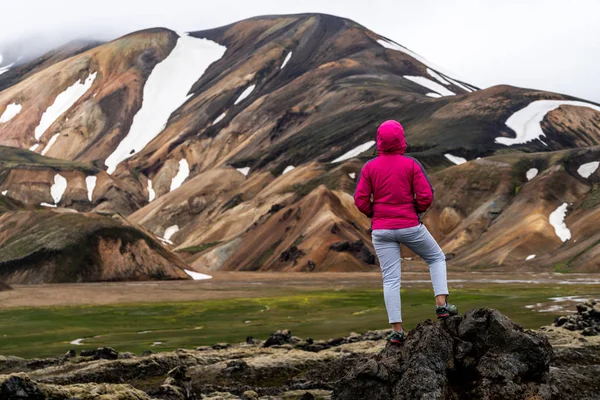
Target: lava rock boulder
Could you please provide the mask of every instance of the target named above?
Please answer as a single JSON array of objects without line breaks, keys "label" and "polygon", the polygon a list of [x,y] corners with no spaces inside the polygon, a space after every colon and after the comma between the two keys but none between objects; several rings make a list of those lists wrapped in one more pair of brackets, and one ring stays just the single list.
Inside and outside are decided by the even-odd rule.
[{"label": "lava rock boulder", "polygon": [[457,399],[550,399],[552,394],[549,379],[549,369],[553,351],[546,337],[538,333],[527,331],[496,310],[488,309],[474,309],[462,316],[455,316],[440,322],[425,321],[411,331],[402,345],[389,345],[379,354],[365,358],[348,366],[348,374],[335,385],[333,398],[340,400],[369,399],[373,400],[420,399],[452,400]]}]

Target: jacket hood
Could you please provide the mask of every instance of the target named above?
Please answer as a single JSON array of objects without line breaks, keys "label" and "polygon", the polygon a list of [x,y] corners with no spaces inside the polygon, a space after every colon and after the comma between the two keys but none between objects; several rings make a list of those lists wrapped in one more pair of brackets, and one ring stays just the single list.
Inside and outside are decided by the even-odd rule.
[{"label": "jacket hood", "polygon": [[388,120],[380,125],[377,132],[377,149],[379,154],[399,154],[401,155],[405,153],[407,147],[405,139],[404,130],[401,124],[394,120]]}]

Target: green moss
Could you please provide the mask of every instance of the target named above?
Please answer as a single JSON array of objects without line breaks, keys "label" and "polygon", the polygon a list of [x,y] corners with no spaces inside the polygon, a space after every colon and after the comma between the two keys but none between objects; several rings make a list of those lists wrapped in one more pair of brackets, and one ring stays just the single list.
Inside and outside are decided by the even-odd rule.
[{"label": "green moss", "polygon": [[271,245],[268,250],[263,253],[252,262],[248,264],[248,267],[241,269],[244,271],[255,271],[259,270],[274,253],[277,248],[282,242],[282,240],[278,240]]},{"label": "green moss", "polygon": [[582,208],[587,209],[594,209],[600,206],[600,184],[593,184],[592,188],[581,205]]},{"label": "green moss", "polygon": [[237,194],[222,206],[222,210],[225,211],[234,208],[243,202],[243,194]]},{"label": "green moss", "polygon": [[61,160],[43,156],[33,152],[18,148],[0,146],[0,170],[16,168],[18,167],[35,169],[44,168],[51,168],[57,170],[76,170],[81,171],[87,174],[95,174],[99,172],[99,169],[87,164],[65,160]]},{"label": "green moss", "polygon": [[564,262],[556,264],[551,268],[553,268],[553,272],[558,273],[567,273],[571,272],[571,270],[568,262]]},{"label": "green moss", "polygon": [[220,244],[222,242],[209,242],[211,243],[207,243],[196,246],[193,246],[181,249],[176,250],[176,252],[198,253],[202,252],[206,250],[216,246]]},{"label": "green moss", "polygon": [[317,177],[303,184],[297,184],[287,191],[292,191],[296,193],[300,198],[304,197],[309,194],[319,186],[324,185],[330,190],[338,190],[340,187],[341,178],[336,174],[329,173]]},{"label": "green moss", "polygon": [[303,243],[304,239],[304,237],[305,236],[301,235],[294,241],[293,246],[297,246],[296,247]]},{"label": "green moss", "polygon": [[[338,290],[318,290],[274,285],[261,287],[261,297],[254,297],[256,288],[243,288],[249,295],[231,299],[216,299],[192,302],[168,303],[143,303],[100,306],[22,308],[0,309],[0,338],[0,354],[28,357],[59,356],[74,346],[68,343],[77,338],[85,338],[83,349],[110,346],[119,351],[130,351],[138,354],[145,350],[166,351],[224,342],[239,343],[249,336],[263,339],[276,329],[290,329],[296,336],[326,339],[346,335],[353,331],[362,332],[372,329],[384,329],[388,327],[381,289],[364,287]],[[469,287],[452,289],[452,296],[462,312],[478,307],[495,307],[527,328],[534,328],[551,323],[555,316],[553,313],[541,313],[526,309],[525,305],[548,302],[548,297],[574,295],[593,297],[600,295],[600,285],[558,285],[553,283],[548,286],[538,285],[474,284]],[[427,318],[433,318],[431,289],[410,288],[402,291],[404,321],[408,330]],[[153,341],[162,341],[163,345],[149,348]],[[151,331],[139,336],[139,331]]]}]

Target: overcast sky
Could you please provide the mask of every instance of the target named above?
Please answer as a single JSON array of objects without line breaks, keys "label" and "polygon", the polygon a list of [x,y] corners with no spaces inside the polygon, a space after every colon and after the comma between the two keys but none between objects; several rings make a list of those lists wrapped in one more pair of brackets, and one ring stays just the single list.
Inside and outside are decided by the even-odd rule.
[{"label": "overcast sky", "polygon": [[480,87],[504,84],[554,91],[600,102],[600,1],[596,0],[388,0],[260,0],[248,1],[166,0],[106,0],[91,2],[76,0],[1,0],[0,44],[27,37],[37,37],[37,41],[63,42],[80,37],[110,39],[138,29],[161,26],[177,30],[200,30],[219,26],[257,15],[311,12],[320,12],[347,17],[409,48],[468,82]]}]

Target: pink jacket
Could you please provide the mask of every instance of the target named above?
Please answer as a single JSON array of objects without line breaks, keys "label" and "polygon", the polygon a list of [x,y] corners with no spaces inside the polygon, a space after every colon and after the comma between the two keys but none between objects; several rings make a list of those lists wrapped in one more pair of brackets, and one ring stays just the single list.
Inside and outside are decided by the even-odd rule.
[{"label": "pink jacket", "polygon": [[397,121],[386,121],[379,128],[377,134],[377,141],[378,157],[368,162],[364,165],[359,178],[354,198],[357,208],[372,219],[372,230],[409,228],[419,225],[418,213],[423,213],[431,206],[433,199],[433,189],[422,165],[415,159],[405,156],[406,144],[403,127]]}]

